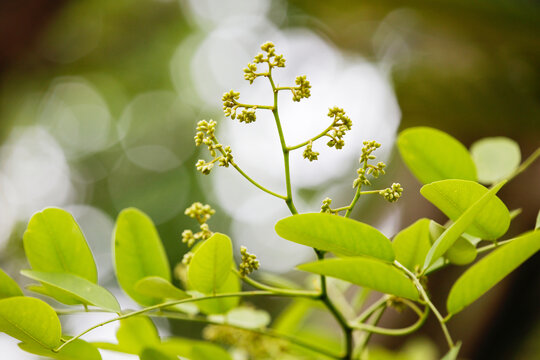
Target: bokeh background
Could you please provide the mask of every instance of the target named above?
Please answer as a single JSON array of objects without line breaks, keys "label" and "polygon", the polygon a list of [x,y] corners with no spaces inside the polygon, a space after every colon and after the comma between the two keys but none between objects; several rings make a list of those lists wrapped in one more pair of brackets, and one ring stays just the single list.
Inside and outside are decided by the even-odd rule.
[{"label": "bokeh background", "polygon": [[[540,143],[540,4],[523,0],[476,1],[454,0],[369,1],[269,0],[87,0],[83,1],[5,0],[0,3],[0,266],[22,284],[26,281],[17,274],[25,265],[21,236],[32,213],[50,205],[71,210],[84,231],[98,263],[100,283],[112,289],[126,307],[133,305],[116,286],[110,251],[110,239],[115,217],[121,209],[132,205],[150,214],[158,227],[172,265],[178,263],[187,250],[180,240],[181,231],[196,226],[182,211],[194,201],[209,203],[219,211],[211,221],[211,228],[231,234],[237,246],[245,245],[260,257],[264,271],[299,277],[289,269],[313,256],[311,250],[285,243],[273,233],[273,223],[288,213],[283,203],[253,189],[231,169],[217,169],[207,178],[195,171],[194,162],[209,155],[195,148],[192,137],[197,120],[212,118],[218,121],[220,141],[231,146],[237,162],[251,175],[275,191],[283,188],[279,145],[271,120],[262,113],[256,123],[242,126],[222,116],[220,94],[231,89],[239,90],[245,102],[268,103],[271,96],[266,83],[259,79],[251,86],[243,80],[242,68],[254,57],[260,44],[271,39],[287,59],[287,67],[275,77],[282,86],[305,74],[312,83],[312,98],[297,104],[283,96],[280,109],[288,142],[293,144],[317,133],[327,125],[326,108],[337,105],[345,109],[355,124],[342,151],[319,147],[321,161],[308,164],[299,153],[292,160],[292,177],[300,211],[317,211],[323,198],[331,196],[335,203],[348,203],[362,140],[373,139],[384,144],[378,156],[389,164],[389,172],[376,186],[386,186],[397,180],[407,189],[399,203],[391,206],[379,199],[364,199],[353,217],[374,225],[390,236],[424,215],[443,221],[443,216],[417,193],[420,185],[403,166],[393,146],[399,129],[420,125],[433,126],[452,134],[467,146],[485,136],[506,136],[518,141],[525,159]],[[540,257],[536,255],[507,280],[450,323],[451,332],[464,341],[462,356],[469,359],[537,359],[540,353]],[[540,165],[536,164],[502,190],[501,196],[511,209],[523,208],[508,236],[531,229],[540,205]],[[435,354],[444,350],[443,338],[435,322],[428,322],[419,335],[432,339],[421,344]],[[442,306],[447,289],[463,269],[453,269],[437,275],[432,281],[433,292],[443,294],[436,301]],[[197,337],[200,328],[191,324],[159,323],[161,333]],[[10,359],[33,359],[17,350],[16,342],[0,334],[0,346]],[[409,345],[411,340],[374,337],[374,343],[396,350]],[[96,316],[79,316],[64,325],[73,332],[97,321]],[[87,338],[91,340],[113,340],[115,327],[109,326]],[[286,303],[278,302],[256,303],[275,313]],[[104,359],[131,359],[114,353],[104,353]],[[392,316],[384,317],[382,324],[399,325]]]}]

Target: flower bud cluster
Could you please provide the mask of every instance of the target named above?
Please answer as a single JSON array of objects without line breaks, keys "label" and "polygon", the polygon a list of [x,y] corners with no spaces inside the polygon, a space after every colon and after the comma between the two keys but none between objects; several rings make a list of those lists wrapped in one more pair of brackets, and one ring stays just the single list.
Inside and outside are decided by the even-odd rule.
[{"label": "flower bud cluster", "polygon": [[332,199],[328,198],[325,198],[322,203],[321,209],[321,213],[327,213],[334,214],[335,212],[330,208],[331,202],[332,204]]},{"label": "flower bud cluster", "polygon": [[243,277],[249,274],[258,269],[259,269],[260,264],[258,260],[257,259],[256,255],[248,253],[246,247],[242,246],[241,245],[241,249],[240,249],[242,260],[239,266],[239,272],[242,277]]},{"label": "flower bud cluster", "polygon": [[363,141],[362,153],[359,162],[364,165],[357,170],[358,176],[353,183],[353,189],[361,185],[371,185],[370,181],[367,179],[367,175],[371,175],[372,177],[377,178],[381,175],[385,174],[385,170],[386,164],[382,162],[378,162],[376,165],[368,164],[369,160],[373,160],[377,157],[372,153],[382,145],[370,139],[369,141]]},{"label": "flower bud cluster", "polygon": [[326,144],[330,147],[334,147],[337,149],[342,149],[345,143],[344,142],[343,137],[347,131],[352,129],[352,122],[349,117],[346,116],[344,111],[342,108],[334,107],[329,109],[328,117],[334,118],[333,126],[326,135],[332,139]]},{"label": "flower bud cluster", "polygon": [[298,102],[303,98],[309,98],[311,94],[310,90],[311,88],[310,82],[307,80],[305,75],[303,76],[297,76],[295,80],[297,87],[295,87],[291,89],[293,96],[293,101]]},{"label": "flower bud cluster", "polygon": [[308,159],[310,162],[318,159],[319,152],[316,152],[312,150],[312,141],[309,141],[309,142],[305,149],[303,153],[303,157],[304,159]]},{"label": "flower bud cluster", "polygon": [[189,265],[193,257],[194,253],[190,251],[185,254],[184,255],[181,262],[182,262],[183,265]]},{"label": "flower bud cluster", "polygon": [[275,55],[275,45],[271,42],[267,42],[261,46],[261,50],[266,51],[266,56],[261,53],[257,54],[254,58],[253,63],[249,63],[246,68],[243,69],[244,73],[244,78],[252,84],[254,80],[258,77],[263,76],[268,76],[270,72],[257,73],[257,65],[255,64],[267,63],[270,69],[274,67],[285,67],[285,58],[281,55]]},{"label": "flower bud cluster", "polygon": [[192,218],[197,220],[200,225],[200,231],[196,233],[190,230],[184,230],[182,234],[182,242],[187,244],[188,248],[192,246],[199,240],[205,240],[212,236],[212,232],[209,227],[207,223],[206,223],[215,212],[209,205],[204,205],[199,202],[194,202],[190,207],[185,210],[184,214]]},{"label": "flower bud cluster", "polygon": [[240,97],[240,93],[235,91],[231,89],[229,92],[225,92],[222,97],[223,106],[223,110],[226,117],[231,117],[231,119],[235,119],[237,115],[236,116],[236,112],[239,106],[240,106],[237,101]]},{"label": "flower bud cluster", "polygon": [[362,153],[360,160],[361,163],[366,161],[375,159],[376,158],[372,153],[382,145],[373,140],[368,140],[370,141],[365,141],[363,142]]},{"label": "flower bud cluster", "polygon": [[[207,120],[200,120],[197,125],[197,132],[194,138],[196,146],[203,144],[207,145],[211,155],[214,159],[209,162],[201,159],[197,161],[196,166],[197,170],[206,175],[210,174],[210,173],[217,161],[220,166],[228,167],[232,163],[233,159],[232,152],[230,146],[225,147],[221,144],[220,144],[215,136],[215,130],[217,123],[213,120],[205,121]],[[219,152],[222,156],[217,156]]]},{"label": "flower bud cluster", "polygon": [[403,189],[399,183],[393,183],[392,186],[386,189],[382,190],[379,191],[379,194],[385,198],[388,202],[395,202],[401,197],[403,190]]}]

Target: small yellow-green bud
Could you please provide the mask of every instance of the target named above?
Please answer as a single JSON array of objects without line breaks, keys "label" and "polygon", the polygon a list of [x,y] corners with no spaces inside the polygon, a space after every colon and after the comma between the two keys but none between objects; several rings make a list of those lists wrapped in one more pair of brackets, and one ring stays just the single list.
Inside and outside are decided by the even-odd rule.
[{"label": "small yellow-green bud", "polygon": [[194,246],[192,245],[195,243],[196,239],[192,231],[190,230],[184,230],[182,233],[182,242],[186,244],[187,244],[188,247]]},{"label": "small yellow-green bud", "polygon": [[215,215],[215,210],[211,208],[208,204],[204,205],[199,202],[195,202],[189,207],[184,211],[184,214],[192,218],[197,220],[201,225],[207,222],[214,213]]},{"label": "small yellow-green bud", "polygon": [[196,165],[196,169],[202,173],[202,174],[206,175],[210,174],[211,171],[214,165],[214,163],[213,162],[207,163],[203,160],[201,159],[197,161]]},{"label": "small yellow-green bud", "polygon": [[308,146],[307,144],[306,148],[303,153],[303,157],[304,159],[308,159],[310,162],[318,159],[319,152],[316,152],[312,150],[312,141],[309,141]]},{"label": "small yellow-green bud", "polygon": [[243,277],[249,274],[258,269],[259,269],[260,264],[258,260],[257,259],[256,255],[248,253],[246,247],[242,246],[241,245],[240,253],[241,251],[242,260],[239,266],[239,272],[242,277]]},{"label": "small yellow-green bud", "polygon": [[379,194],[385,198],[386,200],[390,202],[394,202],[398,200],[401,196],[403,191],[403,189],[399,183],[393,183],[392,186],[386,189],[379,191]]},{"label": "small yellow-green bud", "polygon": [[239,122],[251,123],[255,121],[256,121],[256,117],[255,110],[253,109],[243,109],[241,114],[237,115]]},{"label": "small yellow-green bud", "polygon": [[189,265],[193,257],[194,253],[190,252],[187,252],[183,257],[181,262],[183,263],[181,264],[187,265],[185,266]]},{"label": "small yellow-green bud", "polygon": [[329,198],[325,198],[322,203],[321,209],[321,213],[333,213],[332,209],[330,207],[332,200]]}]

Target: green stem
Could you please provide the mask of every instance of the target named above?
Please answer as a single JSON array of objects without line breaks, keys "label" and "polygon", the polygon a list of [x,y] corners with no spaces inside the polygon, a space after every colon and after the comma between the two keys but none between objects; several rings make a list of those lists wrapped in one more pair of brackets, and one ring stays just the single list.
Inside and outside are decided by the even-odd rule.
[{"label": "green stem", "polygon": [[311,142],[315,141],[320,138],[324,136],[332,129],[335,124],[335,122],[332,122],[332,124],[324,130],[322,132],[306,141],[294,146],[291,146],[287,148],[290,151],[295,150],[301,148],[305,146]]},{"label": "green stem", "polygon": [[407,327],[398,329],[389,329],[376,326],[368,324],[360,323],[354,323],[350,325],[355,329],[377,334],[392,336],[401,336],[409,334],[414,332],[420,328],[425,322],[428,316],[429,312],[429,307],[426,307],[423,313],[421,312],[419,317],[417,321],[413,324]]},{"label": "green stem", "polygon": [[258,109],[262,109],[273,110],[274,108],[273,106],[267,105],[255,105],[239,103],[235,103],[236,106],[251,109],[249,108]]},{"label": "green stem", "polygon": [[237,325],[213,321],[207,318],[198,316],[188,316],[178,313],[163,312],[159,313],[147,314],[153,317],[162,317],[179,320],[197,322],[212,325],[224,326],[262,335],[279,339],[283,339],[293,344],[304,348],[324,355],[336,359],[340,359],[340,356],[333,353],[324,348],[318,346],[304,341],[298,338],[282,333],[277,332],[270,328],[264,329],[245,328]]},{"label": "green stem", "polygon": [[454,348],[454,343],[447,328],[445,324],[445,320],[442,316],[438,310],[431,301],[424,288],[418,279],[415,274],[410,271],[396,260],[395,259],[394,263],[397,267],[406,273],[411,279],[414,283],[420,294],[422,298],[431,309],[437,318],[439,322],[447,342],[450,348]]},{"label": "green stem", "polygon": [[516,239],[510,239],[508,240],[502,241],[481,247],[477,249],[477,253],[481,253],[486,252],[490,250],[494,249],[498,247],[511,242],[515,240]]},{"label": "green stem", "polygon": [[344,217],[348,218],[351,214],[354,207],[359,199],[361,195],[361,184],[359,184],[357,190],[353,199],[348,207]]},{"label": "green stem", "polygon": [[320,293],[315,291],[298,290],[290,289],[279,288],[266,285],[246,276],[241,276],[239,271],[235,269],[231,269],[241,280],[250,285],[258,289],[266,291],[270,291],[277,295],[281,295],[303,297],[317,299],[320,297]]},{"label": "green stem", "polygon": [[[266,291],[250,291],[246,292],[239,292],[219,294],[208,296],[171,301],[151,306],[116,317],[100,323],[89,328],[68,340],[57,348],[52,350],[55,352],[59,352],[62,348],[89,332],[97,328],[113,322],[139,315],[155,310],[161,309],[180,304],[192,302],[196,302],[209,299],[233,297],[263,296],[275,296],[274,292]],[[284,297],[289,295],[280,295]]]},{"label": "green stem", "polygon": [[536,159],[540,157],[540,148],[538,148],[526,159],[512,175],[507,178],[508,183],[510,181],[517,176],[527,169]]},{"label": "green stem", "polygon": [[384,295],[376,301],[365,310],[355,319],[354,319],[352,323],[362,323],[366,321],[371,315],[379,309],[385,306],[389,298],[389,296],[388,295]]},{"label": "green stem", "polygon": [[373,316],[373,319],[370,319],[372,324],[358,324],[357,330],[361,326],[365,329],[361,329],[367,332],[366,333],[357,347],[357,353],[362,354],[367,346],[372,335],[376,331],[378,331],[383,328],[379,328],[375,325],[379,322],[387,307],[386,305],[381,308],[377,309]]},{"label": "green stem", "polygon": [[236,163],[232,162],[231,161],[231,165],[245,178],[251,183],[256,186],[256,187],[269,194],[279,198],[283,200],[287,200],[287,197],[284,196],[270,190],[261,185],[254,180],[245,173]]}]

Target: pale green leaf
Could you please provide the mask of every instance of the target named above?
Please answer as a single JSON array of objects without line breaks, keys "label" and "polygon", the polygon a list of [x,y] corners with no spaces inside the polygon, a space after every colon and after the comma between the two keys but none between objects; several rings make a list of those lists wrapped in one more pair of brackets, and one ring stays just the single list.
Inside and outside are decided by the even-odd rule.
[{"label": "pale green leaf", "polygon": [[34,343],[23,343],[17,344],[21,349],[32,354],[60,360],[101,360],[102,358],[96,346],[86,342],[81,339],[77,339],[63,347],[60,352],[55,352],[49,349],[44,348]]},{"label": "pale green leaf", "polygon": [[405,130],[400,133],[398,137],[397,146],[404,161],[407,166],[420,182],[425,184],[440,180],[449,179],[477,180],[475,165],[467,149],[457,140],[451,136],[439,130],[427,127],[414,127]]},{"label": "pale green leaf", "polygon": [[205,294],[215,294],[219,288],[223,285],[229,276],[233,264],[232,245],[230,238],[223,234],[215,233],[198,248],[194,253],[188,269],[188,277],[191,287],[195,290]]},{"label": "pale green leaf", "polygon": [[[454,243],[446,252],[444,255],[452,264],[459,265],[464,265],[468,264],[472,262],[476,259],[477,254],[477,250],[475,246],[468,240],[464,237],[460,236]],[[433,244],[442,234],[446,229],[442,226],[434,221],[430,221],[429,229],[431,237]]]},{"label": "pale green leaf", "polygon": [[492,184],[507,178],[512,175],[515,170],[519,167],[521,160],[521,152],[518,144],[511,139],[504,137],[492,137],[479,140],[472,145],[470,151],[478,172],[478,181],[487,184]]},{"label": "pale green leaf", "polygon": [[[47,272],[64,272],[79,276],[93,283],[97,283],[97,271],[93,256],[82,232],[72,215],[64,210],[57,208],[47,208],[32,215],[23,237],[23,243],[27,259],[33,270]],[[48,295],[63,303],[72,305],[79,303],[61,291],[45,286]]]},{"label": "pale green leaf", "polygon": [[[463,180],[443,180],[426,185],[422,187],[421,194],[438,208],[454,222],[469,208],[478,200],[488,192],[488,189],[476,182]],[[510,224],[510,214],[508,208],[498,197],[494,196],[485,204],[482,211],[476,215],[471,224],[467,228],[465,232],[471,235],[487,240],[494,240],[505,234]]]},{"label": "pale green leaf", "polygon": [[456,360],[458,357],[459,351],[461,346],[461,342],[459,342],[453,346],[444,356],[441,360]]},{"label": "pale green leaf", "polygon": [[158,233],[151,219],[141,211],[134,208],[129,208],[124,210],[119,214],[114,231],[113,242],[114,240],[114,258],[116,274],[120,285],[125,292],[133,299],[142,305],[148,306],[157,304],[162,300],[158,297],[145,296],[138,293],[134,288],[135,284],[140,280],[149,276],[158,276],[170,281],[171,277],[169,265],[167,257]]},{"label": "pale green leaf", "polygon": [[21,274],[34,280],[39,281],[43,284],[59,290],[64,291],[70,296],[75,298],[82,303],[98,307],[105,310],[109,310],[115,312],[120,312],[121,309],[115,297],[106,289],[83,278],[69,273],[52,273],[26,270],[22,270]]},{"label": "pale green leaf", "polygon": [[431,246],[429,227],[430,220],[423,218],[398,233],[394,238],[392,244],[397,261],[410,270],[415,272],[417,267],[421,267]]},{"label": "pale green leaf", "polygon": [[9,335],[23,342],[36,344],[45,348],[52,349],[60,346],[61,332],[61,324],[55,311],[47,304],[41,300],[29,297],[11,297],[0,300],[0,332],[4,332]]},{"label": "pale green leaf", "polygon": [[355,257],[351,258],[338,258],[328,259],[306,264],[299,265],[298,269],[314,273],[338,278],[362,286],[376,290],[381,292],[415,300],[419,298],[418,293],[413,283],[404,273],[393,266],[385,262],[376,259],[364,257]]},{"label": "pale green leaf", "polygon": [[134,289],[142,295],[149,296],[158,297],[162,299],[169,299],[178,300],[185,299],[191,297],[187,293],[180,289],[176,287],[169,281],[163,278],[156,276],[150,276],[144,278],[140,280],[135,284]]},{"label": "pale green leaf", "polygon": [[192,347],[190,354],[190,360],[214,360],[218,359],[223,360],[232,360],[230,354],[225,350],[219,346],[215,345],[211,343],[198,343]]},{"label": "pale green leaf", "polygon": [[304,321],[312,312],[314,308],[314,301],[309,299],[297,298],[292,301],[278,316],[271,327],[278,332],[290,334],[295,334],[300,328]]},{"label": "pale green leaf", "polygon": [[325,213],[312,213],[291,216],[283,219],[277,222],[275,229],[278,235],[290,241],[315,248],[320,250],[329,251],[339,255],[352,256],[369,256],[392,262],[394,259],[394,254],[390,240],[376,229],[366,224],[350,219]]},{"label": "pale green leaf", "polygon": [[[209,314],[223,314],[234,308],[239,305],[240,297],[227,297],[225,298],[221,298],[205,300],[195,302],[195,303],[202,313]],[[225,293],[230,293],[239,292],[241,289],[240,281],[238,277],[231,271],[229,271],[229,274],[225,282],[221,287],[217,289],[216,294]]]},{"label": "pale green leaf", "polygon": [[178,360],[178,356],[171,356],[154,348],[146,348],[141,352],[140,356],[140,360]]},{"label": "pale green leaf", "polygon": [[148,317],[142,316],[136,316],[120,320],[119,328],[116,335],[119,351],[138,355],[147,347],[152,347],[160,344],[160,338],[156,328],[152,321]]},{"label": "pale green leaf", "polygon": [[435,241],[427,255],[424,264],[423,269],[424,271],[446,252],[473,222],[476,217],[483,211],[485,207],[495,196],[497,192],[506,182],[501,182],[486,193],[469,207],[451,226],[447,228],[441,236]]},{"label": "pale green leaf", "polygon": [[[224,323],[233,325],[238,326],[244,328],[253,329],[264,328],[270,323],[271,319],[269,313],[263,310],[254,309],[249,307],[238,307],[231,310],[225,315],[221,316],[220,320]],[[209,318],[214,319],[215,315]]]},{"label": "pale green leaf", "polygon": [[518,237],[511,242],[501,246],[469,268],[454,284],[447,299],[447,309],[450,314],[456,314],[484,294],[511,272],[533,255],[540,249],[540,231],[534,231]]},{"label": "pale green leaf", "polygon": [[24,295],[22,291],[16,282],[0,268],[0,299],[5,298],[17,296],[22,296]]}]

